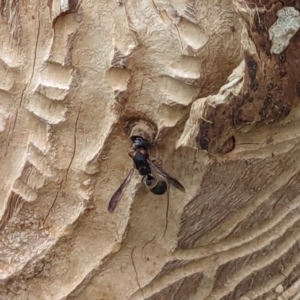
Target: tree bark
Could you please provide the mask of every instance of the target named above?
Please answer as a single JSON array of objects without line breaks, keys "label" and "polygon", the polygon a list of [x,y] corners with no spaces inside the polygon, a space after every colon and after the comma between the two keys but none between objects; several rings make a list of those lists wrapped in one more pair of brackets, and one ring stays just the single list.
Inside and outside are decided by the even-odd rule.
[{"label": "tree bark", "polygon": [[[1,0],[0,5],[1,16],[0,81],[1,194],[0,231],[0,299],[58,300],[66,299],[111,300],[138,299],[159,300],[300,299],[300,235],[299,160],[300,38],[300,1],[208,0],[91,0],[87,1],[69,0]],[[164,170],[184,184],[185,194],[171,186],[169,192],[160,196],[152,194],[141,182],[141,176],[135,171],[114,212],[110,214],[107,209],[109,201],[132,167],[132,161],[128,155],[131,145],[129,125],[142,119],[155,127],[155,136],[149,157],[159,157]]]}]

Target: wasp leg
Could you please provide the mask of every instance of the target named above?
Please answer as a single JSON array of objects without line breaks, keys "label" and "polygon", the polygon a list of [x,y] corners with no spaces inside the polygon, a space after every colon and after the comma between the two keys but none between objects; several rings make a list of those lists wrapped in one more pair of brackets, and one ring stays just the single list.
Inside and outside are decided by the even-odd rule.
[{"label": "wasp leg", "polygon": [[132,149],[132,150],[129,151],[128,154],[131,158],[133,158],[135,154],[136,151]]}]

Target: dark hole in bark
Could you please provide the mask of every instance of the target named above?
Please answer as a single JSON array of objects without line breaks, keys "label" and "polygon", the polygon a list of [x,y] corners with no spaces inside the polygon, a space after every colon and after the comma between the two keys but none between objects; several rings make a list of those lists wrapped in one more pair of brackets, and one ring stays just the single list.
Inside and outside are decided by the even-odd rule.
[{"label": "dark hole in bark", "polygon": [[286,54],[284,53],[282,53],[279,55],[279,59],[281,63],[284,63],[286,60]]},{"label": "dark hole in bark", "polygon": [[280,77],[285,77],[287,73],[286,70],[282,69],[280,71]]},{"label": "dark hole in bark", "polygon": [[235,140],[234,136],[231,136],[230,138],[226,140],[224,144],[222,146],[219,152],[221,154],[225,154],[231,152],[235,149]]}]

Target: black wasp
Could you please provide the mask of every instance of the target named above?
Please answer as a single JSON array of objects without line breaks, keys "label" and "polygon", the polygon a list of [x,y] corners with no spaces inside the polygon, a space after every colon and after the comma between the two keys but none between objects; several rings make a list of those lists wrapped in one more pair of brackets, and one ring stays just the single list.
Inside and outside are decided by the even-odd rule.
[{"label": "black wasp", "polygon": [[171,176],[158,165],[155,161],[150,159],[148,151],[150,147],[150,143],[145,139],[139,136],[135,136],[131,138],[132,140],[132,148],[128,154],[132,159],[134,164],[134,168],[132,168],[120,186],[113,195],[109,201],[108,210],[111,214],[113,212],[120,200],[124,189],[129,183],[131,179],[135,169],[137,169],[140,175],[143,176],[142,181],[146,186],[153,194],[160,195],[164,194],[170,188],[170,184],[185,193],[185,189],[183,186],[178,180]]}]

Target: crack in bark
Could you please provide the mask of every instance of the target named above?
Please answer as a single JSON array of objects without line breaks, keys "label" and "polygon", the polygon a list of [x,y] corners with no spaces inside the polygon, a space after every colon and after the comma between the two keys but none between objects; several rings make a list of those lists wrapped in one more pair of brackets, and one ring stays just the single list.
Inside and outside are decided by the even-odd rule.
[{"label": "crack in bark", "polygon": [[58,195],[63,189],[63,185],[66,184],[69,171],[75,156],[76,151],[77,137],[77,130],[78,122],[82,107],[82,103],[80,103],[79,111],[77,115],[75,123],[74,136],[74,146],[72,156],[66,172],[65,178],[61,181],[60,186],[57,192],[54,200],[44,220],[43,225],[45,225],[46,221],[48,218],[52,209],[57,201]]},{"label": "crack in bark", "polygon": [[[19,114],[19,111],[22,105],[24,99],[25,93],[25,92],[30,85],[31,84],[34,73],[36,61],[38,44],[39,40],[40,30],[40,11],[38,8],[38,22],[36,40],[34,54],[33,61],[33,65],[29,82],[30,83],[26,84],[21,93],[20,101],[17,109],[16,114],[14,121],[13,126],[11,133],[11,135],[14,133],[15,129]],[[5,152],[4,157],[6,156],[7,152],[10,142],[10,134],[8,140],[8,141]]]},{"label": "crack in bark", "polygon": [[77,143],[77,138],[78,122],[79,118],[82,108],[82,103],[80,103],[79,110],[78,114],[75,121],[74,138],[73,147],[73,151],[69,165],[68,165],[66,173],[65,178],[63,181],[63,183],[65,183],[67,182],[67,178],[72,164],[76,153]]},{"label": "crack in bark", "polygon": [[142,253],[143,257],[147,260],[146,255],[145,257],[144,251],[145,247],[154,240],[157,234],[154,234],[153,238],[145,243],[143,247],[142,248]]},{"label": "crack in bark", "polygon": [[51,211],[55,204],[57,200],[59,192],[61,191],[62,182],[61,181],[60,187],[57,192],[53,202],[47,213],[47,214],[43,222],[43,226],[44,226],[49,216]]},{"label": "crack in bark", "polygon": [[137,269],[134,262],[133,255],[134,251],[136,246],[134,246],[131,252],[131,259],[134,270],[135,271],[136,279],[138,286],[142,294],[143,298],[144,299],[145,299],[143,291],[143,289],[142,289],[139,281]]}]

